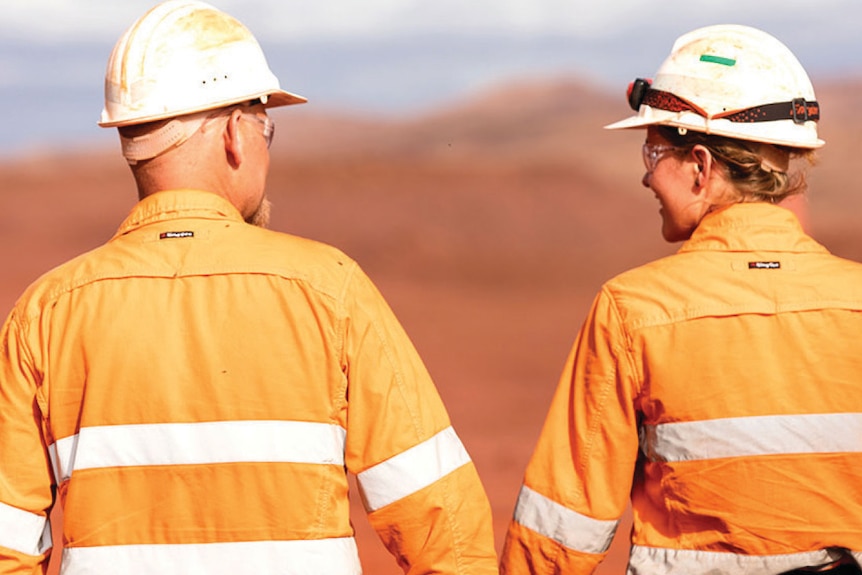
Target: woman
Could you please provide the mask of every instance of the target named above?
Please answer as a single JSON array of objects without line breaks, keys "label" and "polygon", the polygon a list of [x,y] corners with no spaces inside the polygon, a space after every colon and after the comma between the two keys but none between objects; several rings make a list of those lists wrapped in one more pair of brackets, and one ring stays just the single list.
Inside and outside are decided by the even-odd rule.
[{"label": "woman", "polygon": [[778,205],[804,190],[804,178],[790,170],[791,158],[808,158],[824,143],[817,136],[818,104],[805,71],[786,46],[762,31],[742,26],[711,26],[681,36],[652,82],[637,80],[630,88],[630,102],[639,113],[608,128],[645,128],[643,183],[661,202],[662,236],[670,242],[684,241],[678,253],[622,274],[603,285],[574,345],[524,481],[503,551],[502,573],[590,573],[604,557],[628,503],[634,512],[629,574],[769,574],[810,572],[859,573],[862,545],[862,265],[837,258],[805,233],[793,212]]}]

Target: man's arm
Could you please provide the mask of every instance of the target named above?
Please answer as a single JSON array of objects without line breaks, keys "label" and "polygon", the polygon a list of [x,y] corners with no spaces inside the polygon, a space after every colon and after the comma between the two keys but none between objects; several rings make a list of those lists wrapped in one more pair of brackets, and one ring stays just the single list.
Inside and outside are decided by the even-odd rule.
[{"label": "man's arm", "polygon": [[357,267],[345,295],[345,333],[343,364],[348,380],[347,468],[356,474],[370,522],[406,574],[498,574],[492,529],[490,505],[472,461],[450,423],[446,410],[430,377],[408,337],[370,280]]},{"label": "man's arm", "polygon": [[53,502],[53,482],[50,462],[43,432],[43,415],[46,405],[39,396],[33,361],[23,340],[21,327],[13,313],[4,325],[0,342],[0,433],[0,575],[45,573],[52,545],[48,518]]}]

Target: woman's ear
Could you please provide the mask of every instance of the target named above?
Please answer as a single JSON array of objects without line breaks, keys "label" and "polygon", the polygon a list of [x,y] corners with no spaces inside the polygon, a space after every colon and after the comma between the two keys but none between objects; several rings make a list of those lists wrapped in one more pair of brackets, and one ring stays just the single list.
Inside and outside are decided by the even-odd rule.
[{"label": "woman's ear", "polygon": [[234,109],[229,116],[224,133],[224,139],[225,151],[229,164],[235,169],[239,167],[244,159],[243,141],[239,124],[241,120],[243,112],[238,109]]},{"label": "woman's ear", "polygon": [[691,160],[693,165],[694,175],[694,186],[698,191],[704,188],[710,179],[714,165],[714,160],[710,151],[705,146],[698,144],[691,151]]}]

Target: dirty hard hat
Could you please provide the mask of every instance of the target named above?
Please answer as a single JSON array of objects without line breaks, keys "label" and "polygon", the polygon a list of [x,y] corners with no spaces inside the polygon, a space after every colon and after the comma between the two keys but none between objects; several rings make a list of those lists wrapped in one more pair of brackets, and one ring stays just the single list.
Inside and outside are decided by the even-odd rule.
[{"label": "dirty hard hat", "polygon": [[103,127],[127,126],[186,115],[259,99],[267,108],[306,102],[305,98],[282,90],[277,79],[271,71],[257,41],[248,29],[236,19],[206,3],[193,0],[169,0],[154,7],[134,23],[116,43],[108,63],[105,80],[105,101],[99,125]]},{"label": "dirty hard hat", "polygon": [[737,25],[716,25],[695,30],[680,37],[652,80],[638,79],[629,88],[629,104],[637,111],[636,115],[609,125],[607,129],[640,128],[652,125],[662,125],[745,140],[809,149],[818,148],[825,143],[817,137],[817,122],[821,114],[813,87],[804,69],[789,49],[774,37],[758,29]]}]

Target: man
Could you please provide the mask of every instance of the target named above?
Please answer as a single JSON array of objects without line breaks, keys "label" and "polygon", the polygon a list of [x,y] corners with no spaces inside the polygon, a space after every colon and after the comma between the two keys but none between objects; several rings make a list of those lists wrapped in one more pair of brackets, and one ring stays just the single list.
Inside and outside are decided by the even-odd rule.
[{"label": "man", "polygon": [[375,287],[352,260],[329,246],[263,229],[268,208],[264,192],[273,126],[266,109],[306,101],[281,89],[252,34],[237,20],[200,1],[168,0],[141,17],[117,43],[108,65],[101,126],[119,127],[122,147],[138,186],[140,200],[114,237],[105,245],[48,273],[26,291],[4,325],[0,360],[0,573],[37,573],[46,567],[52,546],[47,518],[57,496],[64,510],[62,573],[187,574],[361,574],[349,516],[347,470],[355,473],[370,521],[406,573],[496,574],[489,504],[474,468],[417,353]]}]

